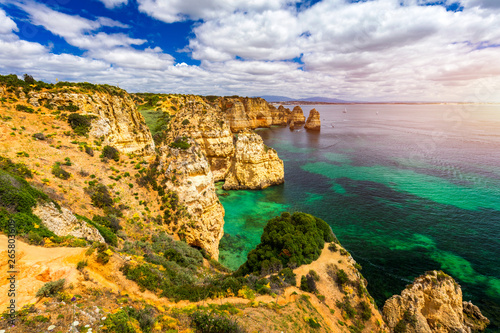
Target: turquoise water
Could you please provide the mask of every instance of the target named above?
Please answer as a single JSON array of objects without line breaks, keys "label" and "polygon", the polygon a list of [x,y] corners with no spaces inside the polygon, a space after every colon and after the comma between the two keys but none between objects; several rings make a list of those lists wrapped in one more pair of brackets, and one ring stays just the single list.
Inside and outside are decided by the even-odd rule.
[{"label": "turquoise water", "polygon": [[[498,331],[500,326],[500,105],[465,106],[441,105],[347,105],[348,113],[341,113],[345,106],[313,106],[321,113],[322,127],[320,134],[308,132],[302,129],[291,131],[287,127],[257,130],[267,145],[275,148],[285,163],[285,184],[260,191],[228,191],[229,195],[219,197],[226,210],[225,236],[221,244],[221,262],[234,269],[244,262],[247,253],[259,243],[263,227],[267,220],[285,210],[307,212],[322,218],[329,223],[343,244],[363,267],[363,274],[369,282],[368,289],[380,306],[391,295],[398,293],[417,276],[428,270],[441,269],[454,277],[461,284],[465,300],[472,300],[493,322],[489,330]],[[306,115],[312,106],[303,106]]]}]

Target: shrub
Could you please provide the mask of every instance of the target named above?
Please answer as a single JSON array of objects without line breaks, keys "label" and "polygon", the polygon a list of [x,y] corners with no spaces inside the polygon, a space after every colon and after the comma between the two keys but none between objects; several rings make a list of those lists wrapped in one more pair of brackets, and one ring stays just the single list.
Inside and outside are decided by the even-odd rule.
[{"label": "shrub", "polygon": [[32,230],[32,231],[29,232],[27,236],[29,243],[33,245],[43,245],[44,241],[43,237],[41,236],[37,233]]},{"label": "shrub", "polygon": [[354,309],[350,303],[349,297],[348,296],[344,296],[344,298],[342,302],[341,301],[337,301],[336,303],[337,307],[341,309],[344,317],[345,319],[352,318],[357,314],[356,310]]},{"label": "shrub", "polygon": [[319,281],[320,280],[320,276],[319,275],[316,271],[312,270],[310,270],[309,273],[309,275],[311,275],[315,281]]},{"label": "shrub", "polygon": [[199,311],[195,311],[191,316],[191,325],[195,328],[197,332],[202,333],[236,333],[245,332],[245,330],[238,325],[235,321],[223,316],[212,313],[208,313]]},{"label": "shrub", "polygon": [[365,321],[369,320],[371,318],[372,314],[369,304],[365,301],[361,301],[360,303],[361,311],[361,318]]},{"label": "shrub", "polygon": [[182,125],[184,125],[184,126],[189,124],[191,122],[187,119],[185,119],[182,121]]},{"label": "shrub", "polygon": [[115,313],[107,315],[106,319],[103,324],[104,324],[103,332],[107,332],[134,333],[138,332],[137,331],[134,326],[139,326],[137,322],[134,318],[131,318],[125,310],[122,309]]},{"label": "shrub", "polygon": [[282,267],[297,267],[303,264],[308,264],[317,259],[321,253],[325,242],[331,242],[333,239],[333,234],[330,228],[326,222],[320,219],[308,214],[297,212],[292,215],[288,213],[284,213],[280,216],[271,219],[267,224],[261,237],[261,243],[247,255],[247,261],[240,267],[236,273],[237,277],[255,272],[260,273],[265,266],[271,264],[274,260],[278,260],[282,265]]},{"label": "shrub", "polygon": [[171,149],[172,148],[181,149],[185,150],[191,147],[191,144],[187,141],[187,137],[178,137],[175,141],[170,144]]},{"label": "shrub", "polygon": [[15,163],[11,160],[5,157],[1,156],[0,157],[0,170],[3,170],[13,175],[18,176],[24,178],[32,178],[32,173],[31,171],[25,164],[21,163]]},{"label": "shrub", "polygon": [[86,189],[86,191],[90,196],[93,205],[99,208],[108,208],[112,206],[113,206],[113,200],[106,186],[100,183],[96,183],[98,184],[93,184]]},{"label": "shrub", "polygon": [[333,242],[328,245],[328,249],[332,252],[336,252],[337,251],[337,247],[336,243]]},{"label": "shrub", "polygon": [[60,162],[57,162],[53,165],[52,170],[52,174],[57,177],[61,179],[66,180],[70,178],[71,176],[71,174],[63,169],[62,168]]},{"label": "shrub", "polygon": [[339,269],[341,270],[337,271],[337,281],[340,286],[342,286],[348,282],[349,282],[349,279],[346,273],[343,269]]},{"label": "shrub", "polygon": [[19,111],[30,113],[34,113],[34,109],[31,107],[19,104],[16,105],[16,110]]},{"label": "shrub", "polygon": [[44,134],[42,133],[35,133],[34,135],[33,133],[33,138],[37,139],[38,140],[46,140],[46,138]]},{"label": "shrub", "polygon": [[77,263],[77,267],[75,267],[79,270],[81,270],[88,265],[88,262],[86,260],[82,260]]},{"label": "shrub", "polygon": [[90,129],[92,119],[97,118],[94,116],[86,115],[82,115],[74,113],[73,113],[68,116],[68,122],[76,134],[83,136],[87,135]]},{"label": "shrub", "polygon": [[85,146],[85,153],[86,153],[91,156],[94,156],[94,152],[92,148],[88,146]]},{"label": "shrub", "polygon": [[58,279],[60,280],[45,283],[36,293],[36,297],[46,297],[55,296],[58,292],[63,290],[65,282],[65,279]]},{"label": "shrub", "polygon": [[117,162],[119,161],[119,152],[116,148],[106,145],[103,149],[102,151],[101,158],[104,158],[111,159]]}]

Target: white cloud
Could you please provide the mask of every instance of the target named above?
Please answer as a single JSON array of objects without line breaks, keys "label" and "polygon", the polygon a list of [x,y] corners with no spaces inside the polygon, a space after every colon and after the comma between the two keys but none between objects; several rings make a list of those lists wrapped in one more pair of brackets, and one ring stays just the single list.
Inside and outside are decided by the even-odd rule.
[{"label": "white cloud", "polygon": [[149,48],[143,51],[127,48],[115,48],[111,50],[103,50],[95,48],[97,49],[92,50],[90,54],[92,57],[104,60],[116,66],[137,69],[154,69],[158,70],[167,68],[169,66],[173,65],[173,57],[160,51]]},{"label": "white cloud", "polygon": [[197,20],[200,19],[211,19],[228,15],[236,11],[244,12],[248,11],[257,12],[262,12],[268,10],[275,10],[299,1],[299,0],[204,0],[138,0],[139,6],[139,10],[155,18],[168,23],[183,21],[189,19]]},{"label": "white cloud", "polygon": [[114,9],[113,8],[125,5],[128,3],[128,0],[98,0],[100,1],[104,4],[106,8],[110,9]]},{"label": "white cloud", "polygon": [[18,31],[17,25],[15,23],[12,19],[7,16],[5,12],[1,8],[0,11],[0,34],[9,34],[14,31]]},{"label": "white cloud", "polygon": [[[33,22],[64,38],[67,42],[85,51],[82,57],[67,54],[55,55],[44,45],[20,40],[15,33],[17,28],[14,22],[0,9],[0,71],[5,72],[31,73],[35,78],[77,80],[114,84],[132,91],[172,92],[205,94],[280,95],[303,97],[320,95],[355,100],[471,100],[476,86],[500,86],[500,47],[492,47],[500,43],[500,11],[494,10],[495,3],[484,0],[463,0],[464,10],[460,12],[447,11],[443,6],[420,6],[429,0],[399,0],[376,0],[354,3],[343,0],[324,0],[310,7],[289,6],[285,0],[264,1],[222,0],[199,1],[191,0],[137,0],[141,10],[158,19],[169,22],[191,19],[202,19],[195,25],[186,50],[192,57],[201,61],[201,65],[175,64],[173,57],[159,48],[147,47],[154,44],[154,38],[133,38],[125,33],[103,33],[102,26],[127,29],[128,25],[106,18],[89,19],[61,13],[39,4],[27,3],[25,8]],[[500,101],[497,90],[481,101]]]}]

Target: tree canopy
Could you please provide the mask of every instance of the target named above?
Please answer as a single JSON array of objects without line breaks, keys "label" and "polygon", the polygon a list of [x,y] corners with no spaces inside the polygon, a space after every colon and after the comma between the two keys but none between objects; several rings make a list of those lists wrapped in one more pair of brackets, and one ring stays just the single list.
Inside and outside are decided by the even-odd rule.
[{"label": "tree canopy", "polygon": [[269,220],[265,228],[261,237],[261,243],[253,250],[248,254],[246,262],[237,270],[236,275],[243,275],[253,273],[271,273],[277,271],[286,266],[294,268],[304,264],[308,264],[317,259],[321,253],[325,242],[330,242],[334,241],[335,237],[328,224],[323,220],[306,213],[298,212],[292,214],[285,212],[279,216]]}]

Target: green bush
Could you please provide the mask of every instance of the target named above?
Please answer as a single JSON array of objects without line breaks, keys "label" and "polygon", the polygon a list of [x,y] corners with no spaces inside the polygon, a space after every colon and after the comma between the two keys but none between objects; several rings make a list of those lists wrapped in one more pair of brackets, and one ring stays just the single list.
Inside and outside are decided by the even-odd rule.
[{"label": "green bush", "polygon": [[340,286],[342,286],[348,282],[349,282],[349,279],[346,273],[343,269],[339,269],[341,270],[337,271],[337,281]]},{"label": "green bush", "polygon": [[330,228],[326,222],[309,214],[297,212],[292,215],[288,213],[282,213],[281,216],[271,219],[267,224],[261,237],[261,243],[253,250],[248,254],[246,262],[237,270],[236,275],[241,276],[252,273],[261,273],[264,265],[268,265],[277,260],[281,263],[283,267],[289,267],[294,268],[304,264],[308,264],[317,259],[321,253],[325,242],[329,242],[333,241],[333,234]]},{"label": "green bush", "polygon": [[195,311],[191,316],[191,325],[195,328],[196,332],[203,333],[237,333],[244,332],[246,331],[242,328],[233,320],[224,316],[212,313],[208,313],[200,311]]},{"label": "green bush", "polygon": [[336,304],[336,306],[342,310],[343,315],[345,319],[352,318],[354,318],[357,313],[350,303],[349,297],[348,296],[344,296],[344,298],[342,302],[341,301],[337,301]]},{"label": "green bush", "polygon": [[30,113],[34,113],[34,109],[31,107],[19,104],[16,105],[16,110],[19,111]]},{"label": "green bush", "polygon": [[369,304],[365,301],[361,301],[360,303],[361,311],[361,318],[365,321],[369,320],[371,318],[372,314]]},{"label": "green bush", "polygon": [[60,162],[56,162],[52,167],[52,174],[58,178],[65,180],[69,179],[71,176],[71,174],[63,169],[62,170],[61,164]]},{"label": "green bush", "polygon": [[106,243],[116,246],[118,245],[118,238],[116,234],[107,227],[101,225],[96,223],[93,221],[87,218],[82,216],[76,215],[77,218],[86,222],[92,226],[96,228],[103,237]]},{"label": "green bush", "polygon": [[88,265],[88,262],[86,260],[82,260],[77,263],[77,267],[75,267],[79,270],[82,270],[84,268]]},{"label": "green bush", "polygon": [[104,158],[111,159],[117,162],[119,161],[119,152],[116,148],[106,145],[103,149],[102,151],[101,158]]},{"label": "green bush", "polygon": [[11,174],[24,178],[32,178],[32,173],[31,171],[25,164],[21,163],[15,163],[11,160],[5,157],[1,156],[0,157],[0,170],[3,170]]},{"label": "green bush", "polygon": [[[0,170],[0,230],[5,233],[9,233],[9,222],[11,219],[15,222],[17,235],[28,235],[33,243],[41,244],[41,238],[54,236],[56,235],[45,227],[39,217],[33,214],[32,209],[39,202],[50,201],[47,195],[28,184],[25,179],[4,170]],[[12,169],[19,174],[25,174],[22,167],[14,164],[6,163],[6,170]],[[0,159],[0,166],[3,164]]]},{"label": "green bush", "polygon": [[87,115],[82,115],[75,113],[73,113],[68,116],[68,122],[71,127],[74,131],[76,133],[79,135],[83,136],[87,135],[90,130],[91,125],[91,121],[97,117],[93,116]]},{"label": "green bush", "polygon": [[89,195],[94,206],[105,209],[113,206],[113,199],[110,194],[107,187],[103,184],[99,183],[93,183],[85,190]]},{"label": "green bush", "polygon": [[103,331],[113,333],[117,332],[124,333],[136,333],[136,329],[134,327],[133,322],[138,322],[133,318],[131,318],[128,314],[126,310],[121,309],[117,312],[113,314],[108,314],[104,322],[104,326]]},{"label": "green bush", "polygon": [[92,148],[88,146],[85,146],[85,153],[86,153],[91,156],[94,156],[94,152]]},{"label": "green bush", "polygon": [[191,147],[191,144],[187,142],[187,137],[178,137],[175,141],[170,144],[171,149],[172,148],[181,149],[185,150]]},{"label": "green bush", "polygon": [[48,297],[55,296],[58,292],[63,290],[65,282],[65,279],[61,279],[59,280],[45,283],[36,293],[36,297]]}]

